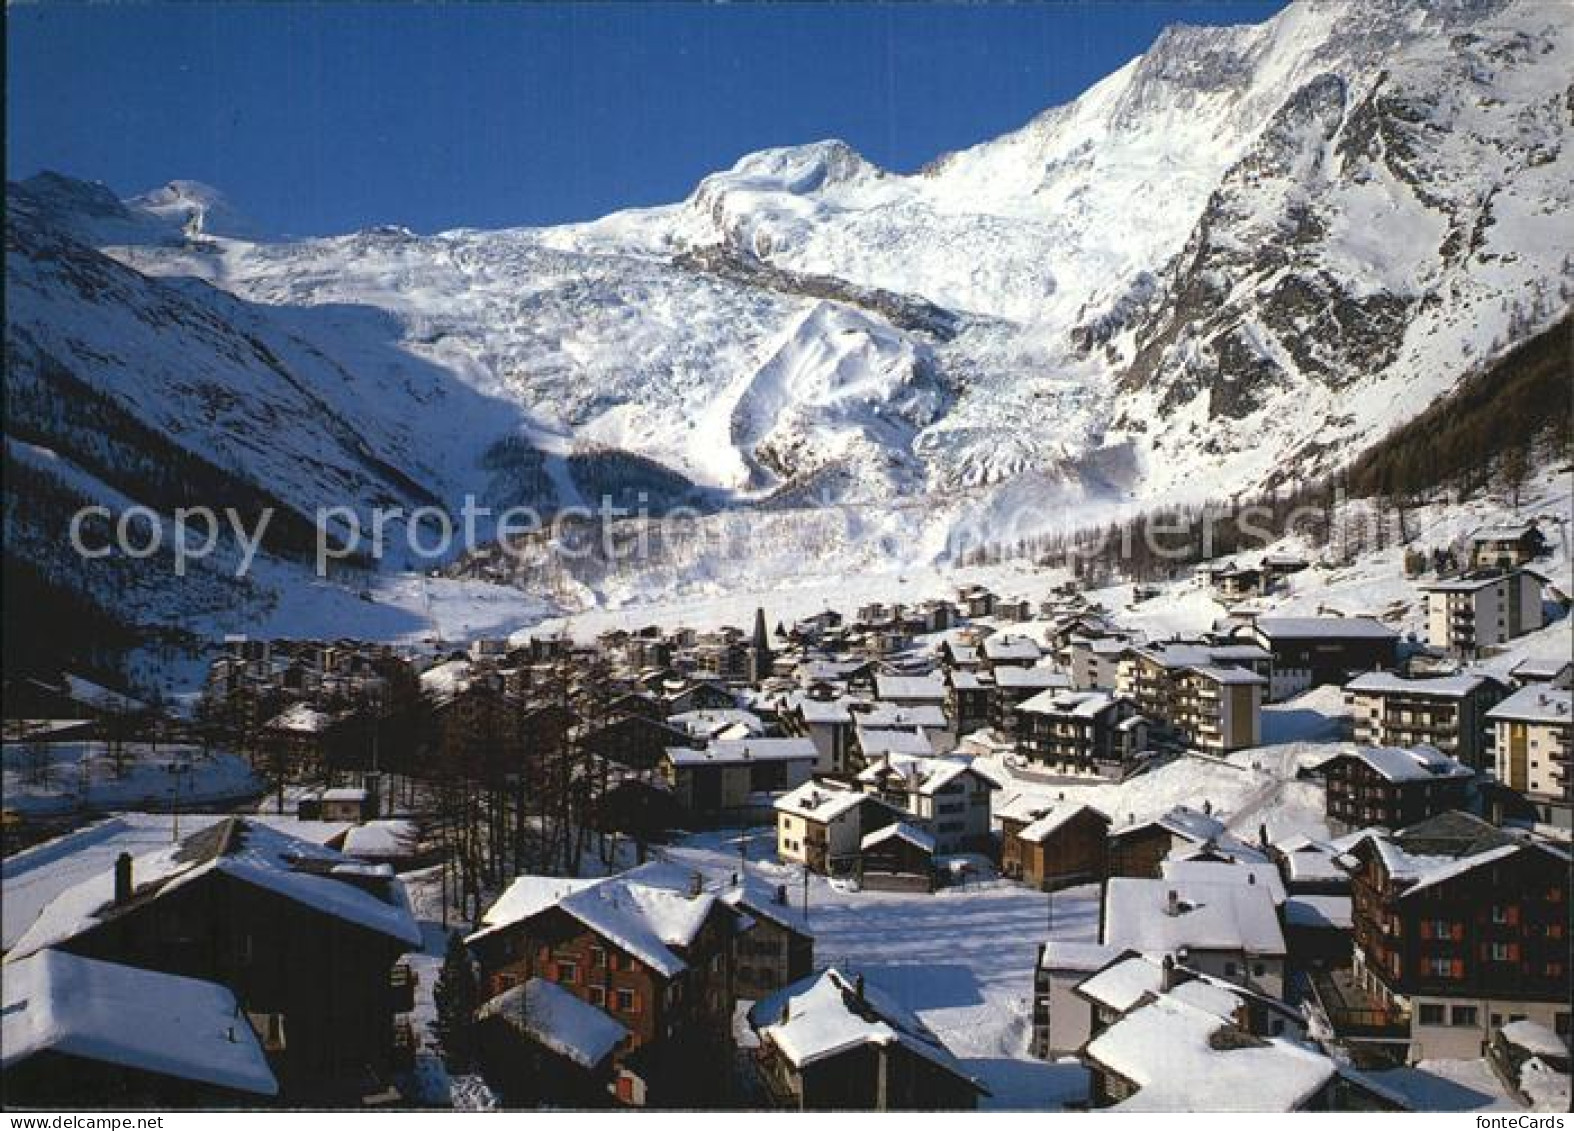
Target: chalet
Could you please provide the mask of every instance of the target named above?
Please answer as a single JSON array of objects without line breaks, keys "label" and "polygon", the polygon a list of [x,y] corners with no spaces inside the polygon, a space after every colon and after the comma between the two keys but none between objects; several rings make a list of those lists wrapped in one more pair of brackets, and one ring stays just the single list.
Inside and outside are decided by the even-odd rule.
[{"label": "chalet", "polygon": [[767,731],[764,720],[755,712],[739,708],[726,709],[706,709],[671,715],[666,721],[667,725],[685,731],[694,743],[703,743],[711,741],[763,737]]},{"label": "chalet", "polygon": [[867,890],[917,891],[932,891],[934,887],[936,843],[935,837],[923,829],[906,822],[896,822],[875,830],[862,838],[859,872],[862,887]]},{"label": "chalet", "polygon": [[1026,598],[1002,599],[997,604],[995,615],[1001,619],[1017,623],[1027,622],[1033,619],[1034,613],[1032,600]]},{"label": "chalet", "polygon": [[1046,667],[1001,666],[994,668],[995,691],[992,722],[997,729],[1013,735],[1021,723],[1016,714],[1021,703],[1047,692],[1069,690],[1071,685],[1070,674]]},{"label": "chalet", "polygon": [[1486,720],[1494,729],[1494,761],[1497,780],[1520,792],[1536,807],[1540,821],[1567,829],[1574,827],[1574,744],[1574,691],[1544,684],[1530,684],[1502,700],[1486,712]]},{"label": "chalet", "polygon": [[502,1089],[501,1099],[510,1106],[588,1109],[612,1106],[617,1072],[616,1053],[630,1041],[631,1031],[604,1009],[590,1004],[559,983],[537,976],[509,988],[485,1002],[476,1013],[477,1057],[487,1078]]},{"label": "chalet", "polygon": [[481,928],[466,940],[480,967],[484,995],[488,1000],[537,978],[553,984],[617,1022],[629,1033],[615,1052],[615,1093],[626,1106],[695,1106],[715,1097],[716,1076],[692,1071],[694,1063],[721,1063],[730,1053],[734,940],[742,925],[739,915],[693,873],[669,864],[650,863],[611,878],[589,879],[525,876],[517,878],[483,917]]},{"label": "chalet", "polygon": [[970,1110],[987,1091],[920,1020],[860,976],[850,979],[832,967],[755,1004],[748,1020],[759,1036],[758,1067],[765,1089],[777,1106],[799,1110]]},{"label": "chalet", "polygon": [[776,798],[808,781],[819,755],[812,742],[802,738],[760,738],[711,742],[705,748],[671,747],[664,752],[660,768],[677,801],[691,817],[714,822],[734,822],[759,818],[769,813]]},{"label": "chalet", "polygon": [[825,874],[845,874],[856,868],[864,837],[876,830],[901,819],[904,814],[855,788],[829,783],[808,782],[776,802],[777,824],[777,855],[782,860],[805,865],[809,870]]},{"label": "chalet", "polygon": [[1140,823],[1132,822],[1111,830],[1107,847],[1107,867],[1109,876],[1142,877],[1158,877],[1161,873],[1161,863],[1167,858],[1199,851],[1222,858],[1261,860],[1264,855],[1237,840],[1214,816],[1183,806],[1177,806],[1158,818]]},{"label": "chalet", "polygon": [[1119,780],[1146,745],[1147,721],[1137,714],[1135,705],[1129,700],[1106,691],[1047,690],[1027,699],[1016,708],[1016,739],[1018,755],[1063,773],[1090,773]]},{"label": "chalet", "polygon": [[301,820],[359,823],[375,819],[380,815],[380,793],[375,784],[376,778],[371,778],[372,785],[335,787],[309,790],[301,794],[297,802],[297,815]]},{"label": "chalet", "polygon": [[1027,801],[1001,813],[1002,839],[1001,874],[1044,891],[1103,880],[1105,867],[1105,845],[1110,822],[1107,816],[1088,805],[1063,801],[1050,805]]},{"label": "chalet", "polygon": [[1345,686],[1345,701],[1353,714],[1353,736],[1356,743],[1368,746],[1411,747],[1429,745],[1479,771],[1490,764],[1488,712],[1508,695],[1508,688],[1494,676],[1478,673],[1411,679],[1396,674],[1376,672],[1357,677]]},{"label": "chalet", "polygon": [[1043,648],[1030,637],[1002,632],[991,635],[984,639],[981,648],[984,665],[991,670],[1003,667],[1031,668],[1038,664],[1043,655]]},{"label": "chalet", "polygon": [[1482,571],[1420,585],[1427,604],[1427,643],[1455,655],[1469,657],[1542,627],[1544,620],[1540,593],[1545,579],[1523,568],[1506,571]]},{"label": "chalet", "polygon": [[916,676],[876,675],[875,680],[876,698],[884,702],[904,706],[931,706],[943,708],[947,698],[947,690],[944,681],[939,676]]},{"label": "chalet", "polygon": [[1272,894],[1264,884],[1203,882],[1174,879],[1141,879],[1114,877],[1105,886],[1100,940],[1108,946],[1156,955],[1184,953],[1191,968],[1274,998],[1284,997],[1286,945]]},{"label": "chalet", "polygon": [[960,667],[948,670],[946,680],[948,695],[946,709],[958,735],[964,735],[989,725],[993,717],[993,680],[986,681],[975,671]]},{"label": "chalet", "polygon": [[251,1107],[270,1102],[280,1090],[263,1049],[229,989],[215,983],[44,949],[3,966],[3,1009],[0,1013],[0,1086],[8,1109],[79,1108],[85,1103],[113,1103],[118,1109]]},{"label": "chalet", "polygon": [[1409,1039],[1409,1059],[1476,1059],[1505,1022],[1524,1018],[1544,1024],[1561,1034],[1570,1033],[1568,915],[1570,860],[1567,851],[1541,842],[1518,839],[1468,814],[1452,811],[1395,833],[1370,832],[1347,853],[1353,896],[1355,993],[1326,995],[1326,980],[1313,986],[1338,1004],[1328,1014],[1338,1032],[1354,1022],[1370,1028],[1370,1018],[1344,1006],[1352,997],[1390,1031]]},{"label": "chalet", "polygon": [[1262,595],[1267,590],[1267,578],[1262,570],[1255,568],[1246,568],[1229,565],[1210,571],[1210,582],[1216,595],[1223,601],[1233,601]]},{"label": "chalet", "polygon": [[1281,553],[1271,553],[1263,556],[1259,565],[1271,584],[1308,568],[1310,563],[1305,558],[1298,555]]},{"label": "chalet", "polygon": [[257,741],[264,760],[270,764],[289,768],[289,772],[298,777],[311,777],[354,764],[361,748],[370,746],[370,733],[359,713],[350,710],[329,711],[305,702],[297,702],[264,723]]},{"label": "chalet", "polygon": [[1465,805],[1467,791],[1476,774],[1469,767],[1429,746],[1406,748],[1352,746],[1315,766],[1326,783],[1326,814],[1330,821],[1346,829],[1378,826],[1394,830]]},{"label": "chalet", "polygon": [[396,1035],[410,1033],[394,1016],[412,1009],[411,982],[397,980],[399,955],[422,944],[400,881],[388,869],[358,863],[341,854],[250,821],[229,817],[166,849],[134,858],[123,853],[111,871],[92,876],[49,902],[7,955],[6,967],[48,947],[82,957],[219,983],[232,993],[261,1039],[284,1099],[293,1103],[351,1103],[388,1084],[395,1061]]},{"label": "chalet", "polygon": [[1349,876],[1336,862],[1343,851],[1336,845],[1318,840],[1303,834],[1294,834],[1271,845],[1268,853],[1278,867],[1287,892],[1291,896],[1307,894],[1349,895]]},{"label": "chalet", "polygon": [[718,683],[701,679],[676,689],[668,689],[665,698],[669,714],[708,709],[729,709],[737,706],[737,699],[732,693]]},{"label": "chalet", "polygon": [[990,839],[990,808],[993,783],[961,760],[887,754],[861,771],[856,779],[863,790],[908,815],[932,835],[936,851],[944,854],[988,850]]},{"label": "chalet", "polygon": [[959,591],[957,604],[969,619],[978,619],[994,616],[998,600],[997,596],[985,587],[973,586]]},{"label": "chalet", "polygon": [[787,888],[782,885],[768,886],[749,875],[721,890],[723,900],[753,923],[737,937],[735,945],[735,992],[740,999],[759,1000],[809,975],[814,968],[814,939],[803,910],[791,905]]},{"label": "chalet", "polygon": [[1471,534],[1471,564],[1474,569],[1512,569],[1532,561],[1545,551],[1546,541],[1536,522],[1530,521],[1524,523],[1483,527]]},{"label": "chalet", "polygon": [[579,736],[579,744],[583,750],[621,766],[636,770],[648,770],[658,767],[667,749],[700,745],[690,732],[663,719],[657,719],[641,713],[630,713],[618,716],[602,724],[587,726]]},{"label": "chalet", "polygon": [[[1168,968],[1160,973],[1161,988],[1144,993],[1087,1044],[1081,1054],[1091,1073],[1093,1104],[1120,1112],[1232,1111],[1275,1112],[1340,1109],[1348,1105],[1344,1092],[1345,1080],[1336,1061],[1308,1044],[1288,1036],[1261,1037],[1242,1024],[1242,1015],[1251,1009],[1250,996],[1206,977],[1181,982]],[[1145,963],[1145,959],[1127,959],[1126,963]]]},{"label": "chalet", "polygon": [[1369,617],[1257,617],[1247,635],[1272,655],[1269,695],[1274,700],[1288,699],[1314,686],[1344,683],[1355,674],[1394,667],[1397,659],[1398,633]]}]

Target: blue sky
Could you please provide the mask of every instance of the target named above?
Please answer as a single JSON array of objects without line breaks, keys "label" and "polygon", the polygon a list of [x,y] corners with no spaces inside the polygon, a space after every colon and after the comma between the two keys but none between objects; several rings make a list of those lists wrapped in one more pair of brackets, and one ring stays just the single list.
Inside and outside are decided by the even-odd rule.
[{"label": "blue sky", "polygon": [[124,196],[182,177],[213,183],[243,212],[275,233],[318,234],[400,222],[418,230],[563,222],[683,197],[701,176],[754,149],[839,136],[884,167],[910,171],[941,153],[997,135],[1070,98],[1147,47],[1164,24],[1259,22],[1281,6],[1278,2],[1175,3],[1069,0],[1021,6],[620,4],[509,6],[405,5],[394,7],[43,4],[8,8],[8,177],[25,177],[45,167],[106,183]]}]

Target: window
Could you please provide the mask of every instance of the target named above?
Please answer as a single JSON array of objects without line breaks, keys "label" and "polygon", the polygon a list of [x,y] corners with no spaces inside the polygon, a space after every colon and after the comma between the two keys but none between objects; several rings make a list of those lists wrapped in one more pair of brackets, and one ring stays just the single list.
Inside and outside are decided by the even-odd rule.
[{"label": "window", "polygon": [[616,1009],[621,1012],[628,1013],[638,1013],[638,999],[634,991],[626,989],[617,989],[616,994]]},{"label": "window", "polygon": [[596,985],[591,985],[588,990],[589,1000],[591,1004],[599,1007],[604,1007],[606,1003],[606,992],[604,987]]},{"label": "window", "polygon": [[1513,961],[1516,957],[1516,948],[1513,944],[1498,942],[1490,944],[1489,956],[1493,961],[1502,962]]},{"label": "window", "polygon": [[578,980],[578,970],[576,962],[559,960],[557,964],[557,981],[564,984],[576,984]]},{"label": "window", "polygon": [[1254,963],[1252,969],[1253,976],[1260,977],[1265,975],[1266,969],[1265,964],[1261,963]]},{"label": "window", "polygon": [[1237,976],[1237,964],[1233,962],[1226,962],[1224,968],[1224,973],[1226,978],[1233,978]]},{"label": "window", "polygon": [[1478,1009],[1474,1006],[1454,1005],[1451,1011],[1451,1024],[1456,1027],[1475,1027],[1478,1023]]},{"label": "window", "polygon": [[591,966],[598,969],[606,967],[607,962],[607,955],[605,949],[598,945],[591,947]]},{"label": "window", "polygon": [[1441,1026],[1446,1024],[1445,1010],[1443,1005],[1436,1003],[1422,1003],[1419,1007],[1419,1023],[1424,1026]]}]

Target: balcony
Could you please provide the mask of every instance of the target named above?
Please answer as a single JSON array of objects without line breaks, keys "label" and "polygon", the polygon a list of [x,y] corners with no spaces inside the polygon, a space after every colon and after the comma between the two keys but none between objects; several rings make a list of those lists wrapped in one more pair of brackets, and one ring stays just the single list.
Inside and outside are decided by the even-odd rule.
[{"label": "balcony", "polygon": [[1350,971],[1343,969],[1313,971],[1311,979],[1313,994],[1339,1037],[1372,1040],[1407,1040],[1409,1035],[1409,1020],[1404,1014],[1387,1006],[1378,998],[1356,984]]}]

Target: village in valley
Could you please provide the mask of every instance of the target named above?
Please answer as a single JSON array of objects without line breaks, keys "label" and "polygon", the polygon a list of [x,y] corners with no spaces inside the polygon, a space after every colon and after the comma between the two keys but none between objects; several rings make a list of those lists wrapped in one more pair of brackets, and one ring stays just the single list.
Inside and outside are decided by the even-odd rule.
[{"label": "village in valley", "polygon": [[152,704],[71,673],[6,682],[3,1077],[7,1101],[37,1106],[1390,1111],[1565,1111],[1569,1101],[1571,701],[1566,473],[1552,473],[1511,518],[1480,505],[1424,511],[1408,538],[1340,551],[1293,537],[1132,581],[1068,563],[1013,562],[958,571],[949,592],[837,603],[846,587],[783,592],[739,625],[661,623],[656,605],[457,643],[231,638],[213,644],[200,689]]}]

